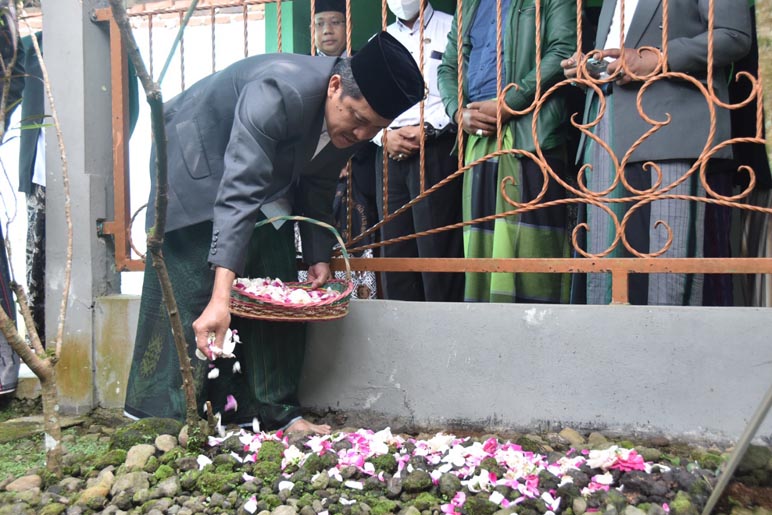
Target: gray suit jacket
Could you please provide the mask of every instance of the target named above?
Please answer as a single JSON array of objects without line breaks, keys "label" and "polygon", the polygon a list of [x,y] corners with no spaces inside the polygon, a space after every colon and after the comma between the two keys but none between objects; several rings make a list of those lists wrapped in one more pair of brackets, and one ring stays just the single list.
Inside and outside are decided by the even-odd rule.
[{"label": "gray suit jacket", "polygon": [[[322,129],[328,81],[336,59],[287,54],[272,54],[247,58],[198,82],[165,105],[165,124],[167,133],[169,190],[166,231],[170,231],[213,219],[213,233],[209,263],[243,273],[247,243],[262,205],[283,196],[294,202],[294,213],[332,223],[332,203],[339,171],[358,146],[340,150],[329,144],[312,160]],[[301,223],[305,261],[311,264],[329,260],[333,241],[331,235],[323,229]],[[148,208],[148,223],[153,225],[154,209]],[[153,206],[155,190],[152,186],[149,206]]]},{"label": "gray suit jacket", "polygon": [[[708,104],[702,93],[692,84],[681,79],[658,80],[648,88],[642,99],[643,111],[654,120],[664,120],[670,114],[671,122],[644,141],[632,156],[632,162],[678,159],[694,159],[700,156],[707,143],[710,128]],[[699,80],[703,85],[707,84],[708,16],[708,0],[670,0],[668,4],[668,70],[688,74]],[[728,101],[728,71],[732,62],[741,58],[749,51],[751,42],[751,24],[746,0],[715,0],[714,5],[714,66],[713,85],[716,95],[724,102]],[[610,143],[616,155],[621,159],[625,152],[652,126],[643,120],[636,106],[637,95],[643,83],[634,82],[624,86],[613,86],[613,118],[614,136]],[[624,43],[626,48],[662,47],[662,2],[658,0],[640,0]],[[599,17],[596,46],[601,46],[606,40],[617,0],[605,0]],[[708,145],[709,148],[730,138],[730,118],[728,110],[716,107],[716,135]],[[714,157],[731,158],[731,148],[727,147]],[[589,89],[584,116],[587,116],[593,92]]]}]

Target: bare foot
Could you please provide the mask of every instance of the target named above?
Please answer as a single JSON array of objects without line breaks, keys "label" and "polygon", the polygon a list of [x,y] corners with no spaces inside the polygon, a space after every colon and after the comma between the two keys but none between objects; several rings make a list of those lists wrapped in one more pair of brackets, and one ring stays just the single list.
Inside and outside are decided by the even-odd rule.
[{"label": "bare foot", "polygon": [[310,432],[318,434],[326,435],[331,433],[331,427],[326,424],[314,424],[302,418],[300,418],[285,429],[285,433],[304,432]]}]

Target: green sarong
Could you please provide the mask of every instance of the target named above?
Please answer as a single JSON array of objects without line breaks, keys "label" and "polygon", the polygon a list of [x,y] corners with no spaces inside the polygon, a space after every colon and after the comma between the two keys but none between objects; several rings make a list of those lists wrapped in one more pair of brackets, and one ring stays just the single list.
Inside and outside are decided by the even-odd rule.
[{"label": "green sarong", "polygon": [[[569,257],[569,243],[567,229],[568,214],[565,206],[556,206],[501,218],[464,227],[464,248],[466,258],[510,258]],[[467,171],[463,180],[463,220],[467,221],[516,209],[505,201],[500,192],[501,181],[506,177],[513,177],[514,183],[507,186],[507,194],[513,201],[526,202],[535,198],[542,189],[544,179],[539,166],[526,158],[519,159],[511,155],[504,155],[484,162]],[[465,301],[484,302],[564,303],[568,300],[570,279],[567,274],[531,273],[466,273]],[[470,135],[467,140],[464,162],[468,163],[496,151],[496,139]],[[565,197],[565,190],[551,179],[543,202]],[[547,156],[547,161],[555,172],[562,173],[566,160],[562,156],[554,158]],[[514,148],[510,130],[506,129],[503,138],[503,148]]]},{"label": "green sarong", "polygon": [[[301,414],[297,394],[305,347],[305,325],[300,323],[269,322],[232,318],[231,328],[238,330],[242,344],[236,346],[235,359],[219,359],[211,363],[219,369],[219,378],[207,379],[211,362],[198,360],[194,355],[196,347],[192,324],[209,302],[214,278],[207,261],[212,231],[211,221],[167,233],[164,240],[163,253],[175,293],[193,369],[198,408],[200,413],[206,400],[212,401],[213,411],[222,413],[224,421],[249,424],[256,416],[264,430],[281,428]],[[177,354],[155,270],[148,262],[145,272],[134,355],[129,377],[125,407],[126,413],[139,418],[151,416],[184,419],[185,403]],[[292,223],[286,223],[277,231],[271,224],[255,230],[250,240],[245,277],[277,277],[285,281],[297,280],[297,273]],[[224,411],[228,395],[233,395],[239,405],[237,410]],[[233,373],[235,361],[240,363],[241,373]]]}]

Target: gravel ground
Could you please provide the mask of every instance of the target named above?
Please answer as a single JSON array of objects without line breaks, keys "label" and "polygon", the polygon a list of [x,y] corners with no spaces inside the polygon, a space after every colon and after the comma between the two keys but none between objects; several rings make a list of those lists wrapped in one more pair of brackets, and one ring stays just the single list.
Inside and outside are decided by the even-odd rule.
[{"label": "gravel ground", "polygon": [[[51,478],[41,467],[24,469],[0,481],[0,514],[73,514],[100,513],[186,514],[257,513],[264,515],[382,515],[388,513],[413,515],[465,514],[472,515],[604,513],[610,515],[698,514],[702,510],[730,450],[720,445],[687,444],[666,438],[622,439],[597,432],[586,434],[565,427],[558,433],[495,435],[452,435],[444,433],[401,434],[387,429],[336,428],[331,436],[252,432],[236,428],[221,428],[220,436],[212,437],[204,450],[186,449],[186,432],[176,420],[151,419],[130,423],[115,416],[100,416],[65,432],[65,477]],[[738,515],[772,513],[772,452],[768,446],[755,445],[747,453],[728,492],[716,512]],[[4,449],[0,463],[11,455]]]}]

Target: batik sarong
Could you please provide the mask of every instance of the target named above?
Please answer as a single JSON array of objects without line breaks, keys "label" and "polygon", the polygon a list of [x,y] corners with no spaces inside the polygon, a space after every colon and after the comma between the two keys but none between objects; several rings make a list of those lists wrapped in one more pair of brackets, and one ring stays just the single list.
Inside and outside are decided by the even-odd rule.
[{"label": "batik sarong", "polygon": [[[560,258],[569,256],[569,243],[566,229],[568,217],[566,206],[555,206],[522,213],[464,227],[464,251],[467,258]],[[514,181],[506,186],[507,196],[517,202],[530,202],[542,191],[544,179],[540,166],[526,157],[519,159],[511,155],[505,155],[485,161],[464,173],[463,183],[463,220],[467,221],[516,209],[501,196],[501,181],[510,176]],[[464,301],[485,302],[564,303],[568,300],[570,278],[565,274],[536,273],[466,273]],[[465,162],[469,163],[496,151],[496,139],[471,135],[466,141]],[[551,178],[541,203],[565,197],[565,189]],[[561,152],[559,157],[546,157],[550,167],[558,173],[564,171],[565,161]],[[513,148],[514,143],[510,131],[505,130],[502,148]]]},{"label": "batik sarong", "polygon": [[[236,358],[211,362],[198,360],[194,355],[196,347],[192,324],[209,302],[214,278],[207,261],[212,231],[211,221],[166,233],[163,248],[164,258],[175,293],[193,371],[199,412],[203,414],[204,401],[211,400],[214,412],[222,413],[223,421],[248,424],[256,417],[264,430],[282,428],[302,413],[296,396],[305,350],[305,325],[300,323],[270,322],[232,318],[231,327],[238,330],[242,344],[235,346]],[[178,359],[160,289],[154,268],[148,263],[146,267],[134,355],[130,373],[125,407],[127,414],[140,418],[151,416],[184,419],[185,405]],[[293,236],[293,223],[284,223],[278,231],[271,224],[255,229],[249,244],[245,277],[277,277],[285,281],[295,281],[297,273]],[[237,400],[237,410],[225,410],[229,394]],[[207,379],[213,365],[220,370],[216,379]],[[241,372],[234,372],[234,365],[238,360]]]}]

